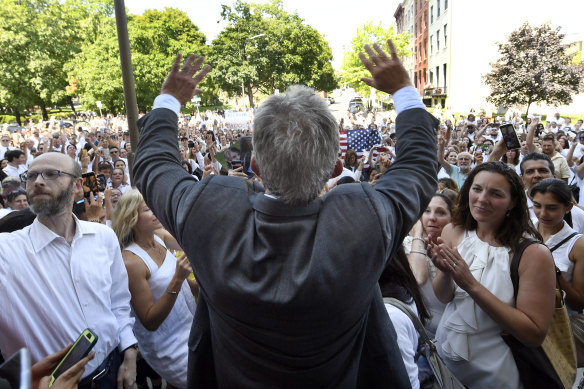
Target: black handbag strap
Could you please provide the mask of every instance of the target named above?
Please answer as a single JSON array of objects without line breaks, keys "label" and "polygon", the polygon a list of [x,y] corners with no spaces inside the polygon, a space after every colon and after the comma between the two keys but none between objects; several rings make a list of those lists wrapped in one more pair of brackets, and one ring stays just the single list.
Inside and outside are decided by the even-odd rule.
[{"label": "black handbag strap", "polygon": [[520,243],[517,249],[514,254],[511,262],[510,273],[513,286],[514,290],[514,299],[516,302],[518,292],[519,280],[519,275],[518,270],[521,257],[525,249],[532,244],[539,242],[531,239],[523,239]]},{"label": "black handbag strap", "polygon": [[552,248],[551,247],[550,252],[552,252],[559,248],[560,247],[572,238],[577,235],[578,235],[578,232],[574,232],[560,242]]}]

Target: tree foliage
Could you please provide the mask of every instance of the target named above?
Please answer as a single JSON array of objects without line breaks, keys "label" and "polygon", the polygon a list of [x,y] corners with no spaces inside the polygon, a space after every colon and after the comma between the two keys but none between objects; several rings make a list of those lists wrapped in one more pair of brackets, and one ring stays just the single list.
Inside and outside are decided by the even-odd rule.
[{"label": "tree foliage", "polygon": [[222,18],[227,21],[228,25],[213,42],[208,58],[213,68],[211,75],[213,81],[231,96],[247,94],[251,105],[253,105],[253,94],[258,91],[265,94],[272,94],[275,89],[284,90],[289,86],[295,84],[304,84],[319,90],[330,91],[338,86],[331,63],[332,53],[328,44],[319,33],[296,14],[290,14],[284,11],[282,1],[273,0],[267,4],[255,4],[238,1],[231,7],[223,5]]},{"label": "tree foliage", "polygon": [[341,69],[343,82],[354,89],[363,96],[370,94],[370,87],[365,84],[361,81],[361,77],[369,77],[370,73],[365,69],[358,56],[359,52],[364,52],[364,47],[366,44],[371,46],[375,43],[379,44],[385,51],[387,48],[387,40],[391,39],[395,46],[399,56],[406,56],[410,54],[408,49],[409,41],[409,35],[405,32],[396,35],[393,25],[386,29],[379,23],[368,22],[362,27],[358,28],[356,34],[351,41],[351,46],[350,50],[344,53]]},{"label": "tree foliage", "polygon": [[583,67],[572,63],[572,57],[566,54],[566,46],[561,43],[564,35],[559,32],[559,28],[553,29],[547,24],[537,27],[532,27],[526,22],[517,30],[511,33],[507,43],[499,44],[499,52],[501,56],[497,62],[491,64],[493,70],[484,77],[485,82],[491,89],[491,94],[488,98],[493,104],[506,106],[523,105],[527,106],[527,114],[532,103],[543,103],[555,106],[572,103],[572,95],[577,93],[583,81]]},{"label": "tree foliage", "polygon": [[[46,118],[45,107],[56,104],[63,104],[68,100],[65,89],[69,82],[64,66],[80,49],[81,37],[86,37],[90,30],[92,10],[107,10],[105,3],[100,1],[80,1],[73,0],[62,2],[55,0],[26,0],[20,1],[0,0],[0,6],[3,11],[0,15],[0,88],[0,105],[12,107],[18,118],[21,110],[36,104],[41,107]],[[88,33],[83,32],[84,27],[88,27]]]},{"label": "tree foliage", "polygon": [[[166,7],[164,11],[146,10],[142,16],[128,15],[128,33],[129,33],[137,101],[140,110],[150,109],[154,99],[159,93],[162,84],[177,53],[189,53],[204,54],[206,50],[205,37],[183,11]],[[124,110],[124,98],[116,28],[114,18],[106,18],[98,28],[97,39],[83,46],[81,53],[68,65],[70,78],[77,80],[81,101],[88,107],[96,107],[96,101],[101,101],[106,110],[115,112]]]}]

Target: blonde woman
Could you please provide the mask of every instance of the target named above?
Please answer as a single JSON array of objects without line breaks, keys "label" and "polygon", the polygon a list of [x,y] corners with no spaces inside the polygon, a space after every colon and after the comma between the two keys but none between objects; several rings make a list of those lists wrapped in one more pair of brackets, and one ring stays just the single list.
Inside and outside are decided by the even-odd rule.
[{"label": "blonde woman", "polygon": [[188,353],[188,337],[196,306],[193,296],[194,284],[191,289],[186,279],[192,270],[187,258],[184,254],[177,260],[174,255],[167,250],[167,246],[176,250],[180,249],[170,234],[164,230],[156,217],[148,207],[139,191],[132,189],[125,193],[118,202],[112,222],[122,249],[122,255],[128,273],[131,296],[131,305],[137,319],[134,326],[134,330],[142,355],[148,364],[168,382],[170,388],[186,388]]}]

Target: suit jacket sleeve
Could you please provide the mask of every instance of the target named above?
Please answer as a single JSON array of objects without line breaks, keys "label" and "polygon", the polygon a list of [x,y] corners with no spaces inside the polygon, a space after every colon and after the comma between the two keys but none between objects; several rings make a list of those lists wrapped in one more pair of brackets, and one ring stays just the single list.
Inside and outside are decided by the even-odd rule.
[{"label": "suit jacket sleeve", "polygon": [[374,188],[381,208],[380,221],[383,230],[390,232],[386,235],[389,252],[393,253],[414,224],[418,220],[437,188],[437,173],[439,168],[436,156],[437,146],[434,129],[438,127],[439,122],[424,109],[415,108],[404,111],[397,116],[396,123],[396,133],[398,141],[396,147],[396,160],[379,180]]},{"label": "suit jacket sleeve", "polygon": [[163,225],[178,241],[182,245],[182,232],[190,214],[190,207],[195,203],[198,195],[203,191],[211,176],[199,184],[180,164],[177,133],[178,127],[178,118],[173,111],[163,108],[155,109],[138,121],[138,126],[141,131],[133,167],[134,179],[137,187],[143,195],[148,205],[154,212]]}]

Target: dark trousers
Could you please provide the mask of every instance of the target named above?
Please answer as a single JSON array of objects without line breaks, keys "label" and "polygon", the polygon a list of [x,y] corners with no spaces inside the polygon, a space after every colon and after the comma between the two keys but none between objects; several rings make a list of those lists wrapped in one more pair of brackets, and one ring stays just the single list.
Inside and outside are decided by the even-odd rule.
[{"label": "dark trousers", "polygon": [[123,360],[122,354],[118,351],[117,346],[108,356],[96,370],[80,381],[77,389],[112,389],[117,387],[117,377],[119,368]]}]

